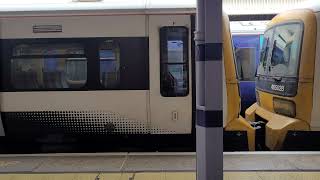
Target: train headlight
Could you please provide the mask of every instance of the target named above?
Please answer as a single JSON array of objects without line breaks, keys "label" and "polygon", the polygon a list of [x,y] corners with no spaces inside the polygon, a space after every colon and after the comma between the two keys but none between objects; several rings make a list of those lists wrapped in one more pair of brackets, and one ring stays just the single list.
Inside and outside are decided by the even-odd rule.
[{"label": "train headlight", "polygon": [[292,118],[296,116],[296,105],[294,101],[283,99],[275,97],[273,99],[273,103],[274,111],[278,114],[284,115]]}]

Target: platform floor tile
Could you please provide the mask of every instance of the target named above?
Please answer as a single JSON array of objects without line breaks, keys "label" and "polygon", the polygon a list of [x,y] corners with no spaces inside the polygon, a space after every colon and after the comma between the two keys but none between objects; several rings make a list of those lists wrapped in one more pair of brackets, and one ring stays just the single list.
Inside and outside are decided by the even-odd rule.
[{"label": "platform floor tile", "polygon": [[[0,174],[0,179],[3,180],[196,180],[196,174],[193,172],[149,172],[147,173],[141,172],[139,173],[77,173],[51,174]],[[224,172],[224,180],[320,180],[320,172]]]}]

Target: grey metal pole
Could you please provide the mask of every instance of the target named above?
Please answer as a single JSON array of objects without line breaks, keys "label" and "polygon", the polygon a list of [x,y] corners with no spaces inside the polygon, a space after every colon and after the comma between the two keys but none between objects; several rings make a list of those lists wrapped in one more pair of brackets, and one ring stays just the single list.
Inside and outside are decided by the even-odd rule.
[{"label": "grey metal pole", "polygon": [[223,114],[222,110],[223,106],[222,93],[222,75],[223,71],[222,60],[222,0],[197,0],[197,28],[195,33],[196,49],[196,83],[197,101],[196,139],[197,143],[196,147],[197,155],[197,180],[223,180]]}]

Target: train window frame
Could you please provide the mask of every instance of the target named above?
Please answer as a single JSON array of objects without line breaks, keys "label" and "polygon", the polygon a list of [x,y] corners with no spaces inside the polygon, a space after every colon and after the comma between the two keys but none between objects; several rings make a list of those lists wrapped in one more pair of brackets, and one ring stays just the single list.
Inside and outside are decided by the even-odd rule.
[{"label": "train window frame", "polygon": [[[160,35],[160,88],[160,93],[162,97],[185,97],[189,95],[190,88],[189,87],[190,83],[189,78],[189,60],[189,30],[187,27],[183,26],[163,26],[159,29]],[[180,93],[175,90],[173,90],[169,91],[164,88],[164,79],[163,75],[169,68],[169,66],[179,66],[183,69],[182,74],[183,83],[186,86],[184,90]],[[169,31],[173,31],[175,32],[177,31],[180,30],[184,33],[181,38],[182,39],[178,39],[181,40],[183,44],[182,53],[182,61],[176,62],[169,62],[168,57],[168,35]],[[171,73],[169,75],[173,76]]]},{"label": "train window frame", "polygon": [[[24,40],[18,40],[11,45],[10,48],[9,57],[7,58],[10,65],[9,74],[10,72],[10,77],[9,81],[10,85],[10,89],[17,91],[56,91],[77,90],[81,90],[86,89],[87,85],[88,77],[87,70],[88,72],[88,58],[85,52],[85,46],[82,42],[66,41],[48,41],[41,39],[33,39],[28,41]],[[41,71],[42,83],[38,83],[37,86],[31,87],[17,87],[13,81],[15,76],[14,65],[18,63],[20,60],[22,64],[29,61],[33,61],[42,69]],[[72,79],[68,79],[67,63],[70,58],[73,59],[85,59],[85,71],[84,75],[85,79],[77,81],[73,81]],[[16,48],[23,45],[30,46],[32,49],[32,46],[39,47],[40,52],[34,52],[22,54],[17,54],[17,50]],[[59,76],[59,80],[54,80],[54,84],[46,82],[45,77],[45,73],[56,73],[58,72],[64,74],[63,76]],[[63,66],[59,67],[58,66],[50,70],[45,70],[46,66],[46,60],[47,62],[51,61],[58,64],[62,62]],[[80,47],[81,53],[67,53],[68,47],[72,47],[74,45]],[[61,50],[66,52],[59,53],[55,52],[51,54],[50,53],[46,54],[46,50],[50,49],[54,51]],[[60,84],[56,84],[60,80]],[[75,86],[78,82],[78,87]],[[16,61],[16,63],[13,62]]]}]

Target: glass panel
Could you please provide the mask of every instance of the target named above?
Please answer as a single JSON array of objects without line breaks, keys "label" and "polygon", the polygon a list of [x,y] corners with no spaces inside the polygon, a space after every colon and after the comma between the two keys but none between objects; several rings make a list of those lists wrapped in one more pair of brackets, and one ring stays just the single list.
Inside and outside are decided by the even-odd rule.
[{"label": "glass panel", "polygon": [[110,89],[117,88],[120,84],[120,73],[119,69],[120,65],[120,49],[114,41],[110,40],[109,41],[105,41],[100,47],[100,53],[99,51],[100,59],[100,81],[103,87],[106,88]]},{"label": "glass panel", "polygon": [[162,30],[164,32],[164,36],[160,37],[162,38],[162,43],[166,43],[166,45],[162,44],[164,45],[162,51],[163,51],[162,56],[162,60],[163,62],[172,63],[182,63],[186,61],[187,56],[188,55],[184,52],[187,47],[187,41],[188,37],[187,29],[182,27],[166,27],[162,28]]},{"label": "glass panel", "polygon": [[82,55],[84,54],[84,50],[82,46],[78,44],[22,44],[13,48],[13,56],[17,56],[34,55],[44,56],[49,55]]},{"label": "glass panel", "polygon": [[167,42],[168,56],[168,62],[171,62],[180,63],[184,61],[183,56],[183,41],[179,40],[170,40]]},{"label": "glass panel", "polygon": [[257,75],[267,75],[268,71],[267,70],[267,62],[269,51],[271,45],[270,41],[271,43],[273,33],[273,29],[269,29],[269,30],[265,32],[263,40],[263,45],[261,50],[260,61],[257,70]]},{"label": "glass panel", "polygon": [[27,59],[29,60],[21,59],[12,59],[11,62],[11,80],[12,84],[15,89],[37,89],[42,88],[44,87],[43,82],[43,73],[42,71],[43,67],[43,63],[42,59]]},{"label": "glass panel", "polygon": [[66,61],[65,71],[66,73],[66,79],[70,87],[74,88],[78,88],[82,87],[86,83],[87,77],[87,62],[86,58],[68,58]]},{"label": "glass panel", "polygon": [[256,68],[259,62],[261,45],[260,44],[260,35],[246,35],[240,34],[242,35],[233,35],[232,37],[234,46],[235,54],[236,66],[237,72],[237,76],[240,81],[254,81],[255,79]]},{"label": "glass panel", "polygon": [[300,24],[289,24],[285,25],[279,26],[275,28],[272,55],[271,60],[271,76],[281,76],[296,77],[298,69],[298,63],[300,51],[301,38],[302,34],[302,28]]},{"label": "glass panel", "polygon": [[[79,48],[80,46],[73,48],[70,46],[73,44],[65,44],[60,46],[47,44],[42,46],[35,44],[37,45],[19,45],[14,48],[13,54],[15,57],[11,59],[11,83],[14,89],[20,89],[57,89],[80,88],[85,86],[87,78],[87,60],[84,56],[79,58],[67,58],[63,56],[68,54],[62,54],[62,52],[71,54],[80,53],[80,51],[84,52],[84,50]],[[62,55],[59,58],[47,56],[52,54],[57,55]],[[33,50],[32,47],[38,48]]]},{"label": "glass panel", "polygon": [[161,66],[161,80],[160,78],[161,95],[166,97],[187,96],[189,92],[188,77],[188,29],[184,27],[162,27],[160,30],[160,39],[161,45],[160,43],[161,59],[160,58]]},{"label": "glass panel", "polygon": [[188,84],[187,77],[188,79],[187,69],[187,65],[185,64],[164,64],[163,66],[163,70],[161,76],[162,76],[161,83],[161,94],[164,96],[184,96],[187,94],[188,90]]},{"label": "glass panel", "polygon": [[251,81],[253,81],[255,78],[255,67],[256,49],[254,48],[237,48],[235,53],[236,55],[237,66],[238,74],[240,80]]}]

